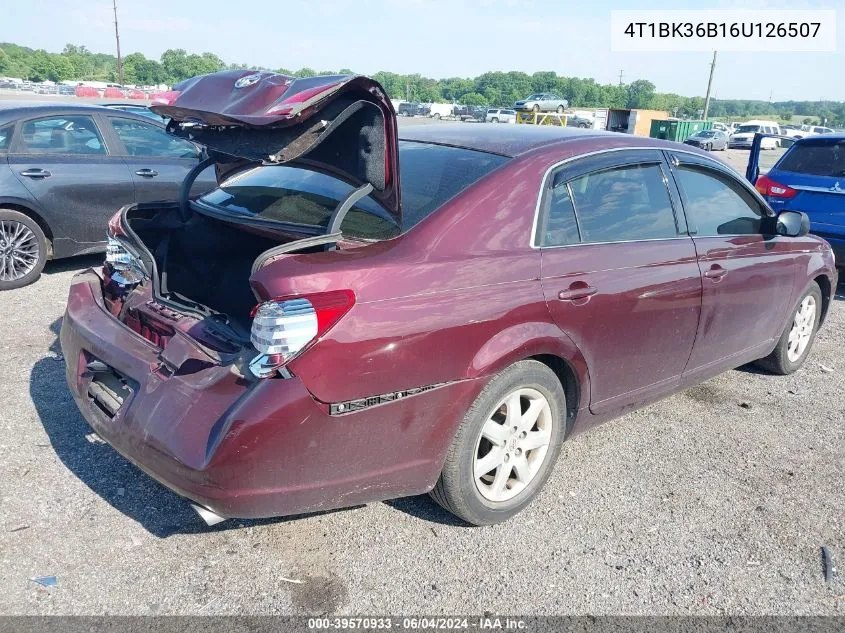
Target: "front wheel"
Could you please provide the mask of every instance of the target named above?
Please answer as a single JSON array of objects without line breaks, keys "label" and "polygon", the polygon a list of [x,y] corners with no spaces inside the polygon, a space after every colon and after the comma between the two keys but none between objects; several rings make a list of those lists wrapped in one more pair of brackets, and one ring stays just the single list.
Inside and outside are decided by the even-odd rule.
[{"label": "front wheel", "polygon": [[434,119],[439,120],[441,117],[442,116],[438,113],[435,113],[433,116]]},{"label": "front wheel", "polygon": [[499,121],[499,119],[495,117],[494,116],[491,120],[492,123],[498,123]]},{"label": "front wheel", "polygon": [[564,111],[564,107],[562,106],[558,106],[556,110],[556,111],[558,114],[562,114]]},{"label": "front wheel", "polygon": [[46,238],[40,226],[31,218],[17,211],[6,209],[0,209],[0,291],[19,288],[30,284],[38,279],[46,263],[48,247]]},{"label": "front wheel", "polygon": [[468,411],[449,448],[439,480],[430,494],[438,504],[473,525],[488,525],[504,521],[521,511],[536,497],[552,471],[566,433],[566,402],[563,389],[556,375],[545,365],[536,361],[521,361],[509,367],[490,381]]},{"label": "front wheel", "polygon": [[779,340],[777,345],[770,355],[757,361],[757,365],[766,370],[779,375],[785,375],[793,373],[799,369],[804,363],[814,340],[818,327],[821,314],[822,302],[821,292],[817,283],[813,281],[794,309],[790,321]]},{"label": "front wheel", "polygon": [[540,110],[540,106],[537,104],[535,104],[532,109],[532,110],[534,113],[538,113]]}]

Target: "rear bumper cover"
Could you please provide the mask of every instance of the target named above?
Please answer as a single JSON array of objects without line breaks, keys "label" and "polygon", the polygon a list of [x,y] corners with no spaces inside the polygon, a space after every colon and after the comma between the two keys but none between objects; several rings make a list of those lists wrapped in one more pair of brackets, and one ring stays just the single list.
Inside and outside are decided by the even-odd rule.
[{"label": "rear bumper cover", "polygon": [[[456,381],[409,398],[342,415],[331,415],[329,405],[316,401],[298,378],[250,380],[231,367],[215,366],[166,375],[159,370],[158,349],[109,315],[102,306],[99,278],[92,270],[74,277],[60,336],[70,391],[88,424],[118,452],[165,486],[222,516],[248,518],[279,516],[342,507],[425,492],[433,487],[439,475],[445,453],[463,414],[485,383],[484,379]],[[131,384],[133,389],[113,418],[100,408],[88,394],[91,379],[85,366],[94,359],[104,362]]]}]

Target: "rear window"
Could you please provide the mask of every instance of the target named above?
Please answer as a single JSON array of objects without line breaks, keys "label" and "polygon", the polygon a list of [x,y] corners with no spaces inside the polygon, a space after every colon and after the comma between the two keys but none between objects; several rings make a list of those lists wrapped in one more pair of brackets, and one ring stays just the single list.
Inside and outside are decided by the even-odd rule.
[{"label": "rear window", "polygon": [[836,177],[845,176],[845,139],[835,140],[831,139],[817,140],[813,139],[803,141],[794,145],[790,151],[785,154],[776,168],[780,170],[805,174]]},{"label": "rear window", "polygon": [[[369,196],[361,199],[345,217],[341,229],[345,236],[363,239],[388,239],[410,229],[447,201],[504,163],[508,158],[484,152],[417,142],[399,141],[400,176],[403,216],[402,226],[398,226],[384,208]],[[257,218],[310,227],[326,227],[338,202],[352,191],[351,186],[333,177],[296,167],[268,165],[255,168],[238,174],[223,183],[220,187],[201,197],[201,201],[231,212]]]}]

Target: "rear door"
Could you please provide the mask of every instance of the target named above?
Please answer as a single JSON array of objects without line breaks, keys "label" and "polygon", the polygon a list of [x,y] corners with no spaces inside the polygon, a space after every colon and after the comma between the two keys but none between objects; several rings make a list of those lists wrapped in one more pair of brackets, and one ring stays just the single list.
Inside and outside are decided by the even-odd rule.
[{"label": "rear door", "polygon": [[134,188],[128,167],[120,158],[112,155],[93,116],[85,114],[67,113],[34,118],[21,121],[7,160],[15,176],[38,201],[55,236],[54,251],[61,254],[97,250],[104,245],[107,221],[120,207],[134,201]]},{"label": "rear door", "polygon": [[628,150],[607,153],[563,165],[548,177],[538,216],[535,244],[542,249],[541,277],[545,300],[556,323],[577,344],[587,358],[591,379],[591,409],[596,413],[616,410],[661,394],[677,385],[690,355],[699,317],[701,298],[701,280],[694,247],[680,211],[668,188],[667,173],[660,150]]},{"label": "rear door", "polygon": [[787,308],[792,302],[798,263],[797,255],[803,248],[799,241],[765,233],[775,223],[766,219],[772,214],[746,184],[726,168],[704,157],[679,152],[671,154],[672,172],[680,194],[697,253],[703,286],[701,318],[687,372],[713,373],[748,361],[780,334]]},{"label": "rear door", "polygon": [[[197,163],[200,157],[200,150],[193,143],[167,134],[163,127],[153,122],[115,115],[103,116],[115,138],[115,152],[121,156],[131,172],[138,202],[146,202],[177,199],[182,180]],[[198,195],[214,188],[217,184],[213,168],[209,168],[198,177],[192,188],[192,195]]]}]

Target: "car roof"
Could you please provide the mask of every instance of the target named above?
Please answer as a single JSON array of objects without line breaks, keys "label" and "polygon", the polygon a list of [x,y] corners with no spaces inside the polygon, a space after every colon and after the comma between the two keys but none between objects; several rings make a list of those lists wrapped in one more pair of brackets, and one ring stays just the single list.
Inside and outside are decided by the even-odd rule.
[{"label": "car roof", "polygon": [[399,140],[422,142],[447,145],[513,157],[544,147],[592,138],[597,141],[598,147],[606,140],[615,141],[616,146],[620,144],[641,145],[645,143],[659,147],[675,147],[674,144],[621,133],[600,130],[551,126],[539,126],[523,124],[503,126],[489,125],[430,124],[407,126],[399,129]]},{"label": "car roof", "polygon": [[27,116],[54,113],[52,112],[73,113],[109,112],[114,115],[114,109],[94,104],[74,104],[63,102],[46,102],[19,100],[1,100],[0,105],[0,119],[5,121],[13,120],[22,116]]}]

